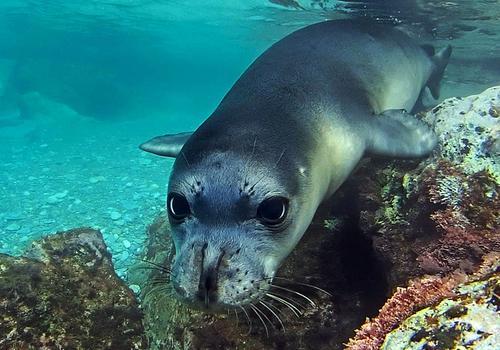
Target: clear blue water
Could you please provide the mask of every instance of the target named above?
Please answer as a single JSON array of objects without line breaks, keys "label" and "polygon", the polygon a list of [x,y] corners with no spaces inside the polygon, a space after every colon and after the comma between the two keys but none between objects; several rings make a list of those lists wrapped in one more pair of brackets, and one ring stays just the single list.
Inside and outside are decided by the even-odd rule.
[{"label": "clear blue water", "polygon": [[454,47],[454,54],[443,83],[442,98],[475,94],[500,82],[500,8],[497,1],[405,1],[403,6],[397,1],[360,2],[251,0],[246,1],[70,0],[3,0],[0,4],[0,253],[19,254],[32,240],[56,231],[81,226],[93,226],[101,229],[113,255],[118,273],[125,278],[127,267],[141,250],[147,226],[164,206],[166,187],[171,162],[139,151],[137,145],[154,135],[195,129],[212,111],[243,70],[265,49],[288,33],[305,25],[327,19],[354,16],[367,16],[393,23],[398,22],[415,36],[438,47],[451,43]]}]

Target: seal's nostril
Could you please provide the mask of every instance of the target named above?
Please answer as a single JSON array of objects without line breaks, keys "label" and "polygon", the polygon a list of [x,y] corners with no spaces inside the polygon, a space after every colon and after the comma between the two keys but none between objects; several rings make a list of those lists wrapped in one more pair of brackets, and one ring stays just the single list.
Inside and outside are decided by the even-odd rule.
[{"label": "seal's nostril", "polygon": [[217,289],[216,282],[214,276],[211,275],[213,274],[209,274],[207,275],[206,275],[204,283],[206,292],[209,293],[209,294]]},{"label": "seal's nostril", "polygon": [[200,301],[204,303],[208,309],[210,303],[214,303],[217,299],[217,288],[218,290],[217,281],[217,271],[214,269],[208,269],[202,273],[199,284],[197,296]]},{"label": "seal's nostril", "polygon": [[210,303],[214,303],[217,299],[218,283],[218,275],[222,260],[225,254],[223,249],[215,262],[212,255],[210,258],[210,251],[209,253],[208,243],[205,243],[202,248],[201,253],[201,272],[198,287],[198,299],[204,303],[208,309]]}]

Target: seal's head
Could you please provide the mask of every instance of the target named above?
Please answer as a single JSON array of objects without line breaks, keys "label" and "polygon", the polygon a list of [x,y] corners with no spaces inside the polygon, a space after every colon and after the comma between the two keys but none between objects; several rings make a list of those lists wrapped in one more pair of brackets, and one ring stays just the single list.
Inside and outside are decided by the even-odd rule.
[{"label": "seal's head", "polygon": [[230,308],[251,303],[265,295],[280,264],[293,248],[301,236],[296,237],[296,223],[293,218],[300,205],[294,199],[293,185],[273,173],[273,169],[259,168],[259,164],[227,152],[209,155],[193,165],[181,156],[177,158],[169,183],[167,207],[176,253],[171,275],[172,284],[178,296],[189,304],[213,310]]}]

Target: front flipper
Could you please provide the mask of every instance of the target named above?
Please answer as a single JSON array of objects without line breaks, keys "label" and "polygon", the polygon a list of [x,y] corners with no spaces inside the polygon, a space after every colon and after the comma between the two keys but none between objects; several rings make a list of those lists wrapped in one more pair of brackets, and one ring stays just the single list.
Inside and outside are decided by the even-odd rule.
[{"label": "front flipper", "polygon": [[182,133],[174,134],[169,134],[153,138],[139,146],[140,149],[157,155],[168,157],[176,157],[179,153],[185,143],[190,137],[192,134],[192,132],[186,132]]},{"label": "front flipper", "polygon": [[367,151],[371,153],[395,157],[420,157],[428,155],[435,147],[437,143],[437,138],[433,131],[427,125],[410,114],[403,110],[388,110],[370,120],[366,133],[366,139]]}]

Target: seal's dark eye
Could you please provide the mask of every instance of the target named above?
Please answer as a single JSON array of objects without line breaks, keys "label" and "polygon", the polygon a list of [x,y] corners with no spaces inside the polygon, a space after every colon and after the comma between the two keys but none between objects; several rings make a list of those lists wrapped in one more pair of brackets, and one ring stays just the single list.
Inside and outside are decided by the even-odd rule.
[{"label": "seal's dark eye", "polygon": [[257,210],[257,217],[266,225],[274,226],[282,223],[285,219],[287,215],[288,211],[288,199],[283,197],[278,196],[274,196],[264,200],[265,201],[261,202]]},{"label": "seal's dark eye", "polygon": [[178,193],[173,192],[168,195],[167,202],[167,207],[169,215],[176,221],[180,221],[184,219],[191,213],[189,204],[186,198],[182,195]]}]

